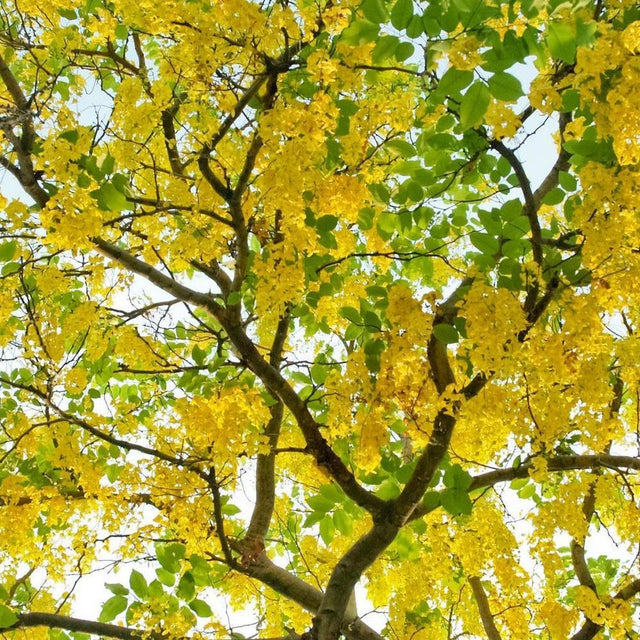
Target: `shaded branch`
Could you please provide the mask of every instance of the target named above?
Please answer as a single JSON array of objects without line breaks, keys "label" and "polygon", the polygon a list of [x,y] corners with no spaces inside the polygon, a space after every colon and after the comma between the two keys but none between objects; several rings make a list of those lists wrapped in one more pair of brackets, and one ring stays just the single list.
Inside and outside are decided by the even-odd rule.
[{"label": "shaded branch", "polygon": [[488,640],[502,640],[501,636],[495,624],[490,608],[488,599],[480,578],[476,576],[471,576],[468,580],[473,592],[478,608],[483,626],[487,635]]},{"label": "shaded branch", "polygon": [[44,612],[30,612],[17,614],[18,622],[4,629],[21,629],[35,627],[44,627],[64,629],[70,631],[120,639],[121,640],[144,640],[148,638],[152,640],[164,640],[168,639],[168,634],[152,631],[144,631],[122,626]]},{"label": "shaded branch", "polygon": [[[640,471],[640,458],[631,456],[622,456],[607,454],[596,454],[592,455],[565,455],[546,458],[548,471],[562,471],[603,468],[617,469],[624,468]],[[527,477],[533,465],[531,460],[516,468],[502,469],[485,473],[474,477],[469,488],[470,491],[481,488],[494,485],[500,482],[510,481],[514,479]]]},{"label": "shaded branch", "polygon": [[[626,469],[632,469],[640,472],[640,458],[629,456],[622,456],[607,454],[597,454],[595,455],[565,455],[546,458],[547,467],[550,472],[558,472],[578,470],[609,469],[615,470]],[[494,486],[503,482],[509,482],[515,479],[528,477],[533,465],[531,461],[527,461],[516,468],[500,469],[473,476],[468,491],[472,492],[476,490]],[[438,506],[427,508],[423,505],[419,505],[410,516],[411,520],[425,516]]]},{"label": "shaded branch", "polygon": [[[269,408],[271,416],[264,430],[264,434],[268,439],[269,453],[257,455],[256,470],[256,499],[245,539],[249,542],[249,545],[262,544],[270,526],[275,502],[275,460],[277,453],[277,448],[284,412],[283,402],[279,400]],[[290,315],[288,308],[284,314],[279,320],[274,337],[269,360],[272,367],[280,368],[284,346],[288,332]]]},{"label": "shaded branch", "polygon": [[31,154],[35,135],[32,115],[29,110],[30,103],[24,94],[17,81],[3,57],[0,55],[0,77],[10,93],[20,117],[20,124],[23,132],[19,139],[13,134],[9,125],[3,128],[5,135],[10,142],[18,158],[18,175],[10,168],[14,165],[8,162],[2,165],[12,172],[27,193],[41,206],[45,205],[49,197],[47,193],[39,184],[34,169]]},{"label": "shaded branch", "polygon": [[[276,565],[263,554],[249,566],[242,570],[244,574],[255,579],[268,586],[278,593],[295,602],[308,611],[316,613],[321,605],[323,598],[323,593],[311,585],[289,572]],[[380,635],[359,619],[355,618],[355,610],[348,609],[341,630],[345,637],[349,640],[383,640]]]},{"label": "shaded branch", "polygon": [[139,259],[129,252],[101,238],[91,239],[102,253],[116,261],[128,270],[142,276],[160,288],[184,301],[206,309],[218,320],[226,332],[233,345],[250,370],[260,378],[269,391],[281,399],[294,416],[305,438],[309,451],[314,457],[317,464],[326,470],[354,502],[371,512],[377,512],[385,508],[386,502],[363,487],[323,437],[319,425],[313,417],[306,404],[282,375],[280,371],[265,360],[254,343],[248,336],[236,315],[230,316],[228,310],[218,303],[215,295],[198,292],[181,284],[152,266]]},{"label": "shaded branch", "polygon": [[[585,623],[569,640],[590,640],[595,637],[597,633],[601,630],[603,626],[587,619]],[[636,579],[625,587],[621,588],[614,596],[614,599],[628,600],[632,598],[637,594],[640,593],[640,579]]]},{"label": "shaded branch", "polygon": [[[68,631],[90,634],[96,636],[115,638],[122,640],[167,640],[172,637],[172,633],[147,630],[140,630],[132,628],[56,614],[41,612],[29,612],[17,614],[18,620],[15,624],[0,629],[6,630],[42,627],[64,629]],[[265,638],[262,640],[299,640],[300,636],[291,630],[287,636]],[[230,638],[230,636],[221,636],[220,640]]]},{"label": "shaded branch", "polygon": [[[538,211],[545,196],[554,188],[559,185],[559,175],[561,171],[567,171],[570,165],[569,162],[570,155],[562,146],[555,163],[545,178],[533,194],[534,205]],[[559,131],[562,144],[564,140],[564,132],[566,127],[571,121],[571,113],[559,113]]]},{"label": "shaded branch", "polygon": [[[580,585],[587,587],[597,596],[597,590],[595,582],[587,564],[584,544],[575,539],[571,540],[570,547],[572,563],[575,573]],[[595,511],[596,489],[595,483],[592,482],[583,501],[582,507],[582,511],[588,525]]]},{"label": "shaded branch", "polygon": [[531,236],[532,250],[535,262],[541,266],[543,261],[542,246],[542,239],[540,223],[537,216],[537,211],[539,207],[533,193],[530,181],[521,162],[517,157],[514,151],[509,148],[499,140],[492,139],[488,141],[490,147],[498,152],[501,156],[505,158],[512,168],[515,174],[524,197],[524,211],[529,221],[531,229]]},{"label": "shaded branch", "polygon": [[90,239],[103,254],[119,263],[131,272],[139,274],[160,288],[185,302],[191,303],[204,308],[216,317],[224,315],[224,309],[215,299],[214,294],[204,294],[179,283],[174,279],[136,257],[125,249],[120,248],[103,238],[97,237]]}]

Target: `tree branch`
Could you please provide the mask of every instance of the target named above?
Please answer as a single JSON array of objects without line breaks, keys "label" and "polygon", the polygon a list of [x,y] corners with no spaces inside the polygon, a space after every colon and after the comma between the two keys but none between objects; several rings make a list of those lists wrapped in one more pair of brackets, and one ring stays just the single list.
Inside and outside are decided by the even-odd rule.
[{"label": "tree branch", "polygon": [[501,636],[495,624],[490,608],[488,599],[480,578],[476,576],[471,576],[468,580],[473,592],[478,608],[483,626],[487,635],[488,640],[502,640]]},{"label": "tree branch", "polygon": [[[258,454],[256,465],[256,498],[250,522],[245,539],[252,545],[259,543],[263,544],[271,522],[275,501],[275,458],[284,412],[282,401],[278,400],[270,409],[271,417],[266,426],[264,432],[268,439],[269,450],[268,454]],[[280,367],[284,345],[288,331],[290,315],[288,309],[280,319],[275,334],[270,355],[270,363],[275,369]]]},{"label": "tree branch", "polygon": [[81,418],[66,411],[57,406],[47,394],[35,387],[10,380],[4,376],[0,376],[0,382],[14,388],[26,391],[36,396],[58,415],[66,421],[81,428],[100,440],[107,442],[127,451],[136,451],[179,467],[190,469],[206,481],[207,475],[194,467],[191,461],[170,455],[154,448],[120,439],[102,431]]},{"label": "tree branch", "polygon": [[101,238],[91,239],[102,253],[116,261],[130,271],[139,274],[160,288],[184,301],[206,309],[217,319],[225,330],[235,348],[252,372],[260,378],[269,391],[281,399],[295,417],[309,448],[318,465],[324,467],[350,498],[360,506],[371,512],[377,512],[384,508],[386,503],[359,484],[355,477],[321,434],[320,427],[311,414],[305,403],[279,371],[265,360],[247,334],[237,317],[230,317],[228,311],[217,302],[215,295],[198,292],[180,283],[126,251]]},{"label": "tree branch", "polygon": [[[558,472],[576,470],[609,469],[618,470],[622,468],[631,469],[635,471],[640,471],[640,458],[629,456],[622,456],[606,454],[590,455],[558,456],[546,458],[548,471],[553,472]],[[516,468],[500,469],[473,476],[468,491],[472,492],[476,490],[494,486],[499,483],[511,481],[520,478],[527,478],[532,467],[532,462],[528,461]],[[413,520],[425,516],[438,506],[427,508],[420,504],[411,515],[410,519]]]},{"label": "tree branch", "polygon": [[488,141],[490,147],[498,152],[501,156],[505,158],[512,168],[517,178],[524,197],[524,211],[529,221],[531,229],[531,239],[533,256],[536,263],[541,266],[543,261],[541,228],[537,215],[537,211],[539,207],[534,196],[529,179],[522,164],[514,152],[499,140],[492,139]]},{"label": "tree branch", "polygon": [[[258,580],[280,594],[295,602],[308,611],[317,613],[323,599],[323,593],[296,576],[276,565],[263,554],[242,572],[247,575]],[[355,617],[355,611],[347,610],[341,632],[350,640],[382,640],[382,637],[363,622]]]},{"label": "tree branch", "polygon": [[[548,471],[559,471],[604,468],[616,469],[625,468],[640,471],[640,458],[631,456],[622,456],[607,454],[596,454],[592,455],[563,455],[546,458]],[[510,481],[514,479],[528,477],[533,463],[529,461],[516,468],[502,469],[485,473],[474,477],[468,490],[472,491],[476,489],[494,485],[500,482]]]},{"label": "tree branch", "polygon": [[[545,196],[554,188],[559,184],[559,175],[561,171],[567,171],[569,168],[569,161],[570,155],[561,145],[561,149],[553,166],[542,182],[533,194],[533,199],[536,211],[539,209]],[[566,127],[571,121],[571,113],[559,113],[559,131],[562,144],[564,137],[564,132]]]},{"label": "tree branch", "polygon": [[[64,629],[68,631],[90,634],[96,636],[115,638],[122,640],[167,640],[172,637],[171,633],[136,629],[132,628],[62,615],[42,612],[17,613],[18,621],[9,627],[0,627],[0,630],[25,629],[25,628],[42,627]],[[299,640],[300,636],[293,632],[289,632],[287,636],[265,638],[262,640]],[[224,640],[232,636],[223,636]]]},{"label": "tree branch", "polygon": [[21,629],[33,627],[44,627],[64,629],[70,631],[120,639],[121,640],[144,640],[148,638],[152,640],[167,640],[168,634],[152,631],[144,631],[126,627],[56,614],[41,612],[28,612],[17,614],[18,620],[15,624],[4,629]]},{"label": "tree branch", "polygon": [[[569,640],[590,640],[601,630],[603,625],[600,625],[588,619],[587,619],[585,623]],[[614,599],[628,600],[634,597],[636,594],[640,593],[640,579],[636,579],[625,587],[622,588],[615,594]]]}]

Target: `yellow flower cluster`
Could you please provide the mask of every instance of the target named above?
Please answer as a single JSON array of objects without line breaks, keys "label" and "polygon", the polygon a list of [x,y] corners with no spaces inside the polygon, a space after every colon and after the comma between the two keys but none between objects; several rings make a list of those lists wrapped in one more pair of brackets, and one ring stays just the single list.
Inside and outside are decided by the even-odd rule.
[{"label": "yellow flower cluster", "polygon": [[517,132],[521,125],[521,121],[517,114],[508,106],[504,102],[496,100],[492,100],[486,113],[484,119],[486,124],[492,129],[494,138],[498,140],[505,138],[513,137]]},{"label": "yellow flower cluster", "polygon": [[450,64],[454,67],[461,70],[473,70],[482,63],[483,60],[481,52],[482,44],[474,35],[464,33],[455,37],[450,43],[448,54]]},{"label": "yellow flower cluster", "polygon": [[176,401],[176,410],[181,419],[179,430],[187,439],[195,455],[211,459],[217,465],[225,464],[236,469],[239,454],[251,456],[264,451],[266,441],[261,429],[269,420],[270,414],[258,391],[251,389],[243,390],[234,388],[220,390],[209,397],[182,398]]}]

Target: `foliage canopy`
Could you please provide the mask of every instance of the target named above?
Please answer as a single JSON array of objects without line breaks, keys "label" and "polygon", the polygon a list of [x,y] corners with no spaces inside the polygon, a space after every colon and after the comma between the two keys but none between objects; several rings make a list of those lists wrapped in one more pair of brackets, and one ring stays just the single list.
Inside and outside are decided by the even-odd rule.
[{"label": "foliage canopy", "polygon": [[[78,640],[88,634],[125,639],[177,637],[242,638],[242,628],[230,629],[220,599],[257,622],[257,636],[337,640],[481,638],[540,639],[638,638],[639,523],[640,315],[640,9],[628,0],[344,0],[165,0],[43,0],[35,4],[0,0],[0,163],[5,171],[1,198],[0,295],[1,546],[0,627],[10,636]],[[98,620],[85,619],[72,603],[90,571],[115,566]],[[384,617],[369,625],[364,613],[373,606]]]}]

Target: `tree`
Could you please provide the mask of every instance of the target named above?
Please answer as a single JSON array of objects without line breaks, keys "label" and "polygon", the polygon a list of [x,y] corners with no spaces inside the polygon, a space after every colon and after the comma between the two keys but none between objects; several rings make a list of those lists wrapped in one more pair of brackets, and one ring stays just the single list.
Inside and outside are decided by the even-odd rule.
[{"label": "tree", "polygon": [[[36,4],[1,0],[0,70],[3,179],[0,314],[1,515],[3,524],[0,626],[8,636],[78,640],[89,634],[114,638],[245,637],[229,625],[219,602],[244,611],[256,637],[368,640],[391,638],[638,638],[640,414],[640,218],[640,9],[631,0],[498,0],[208,1],[44,0]],[[115,567],[98,620],[90,620],[71,605],[89,573]],[[386,621],[367,624],[371,607]]]}]

